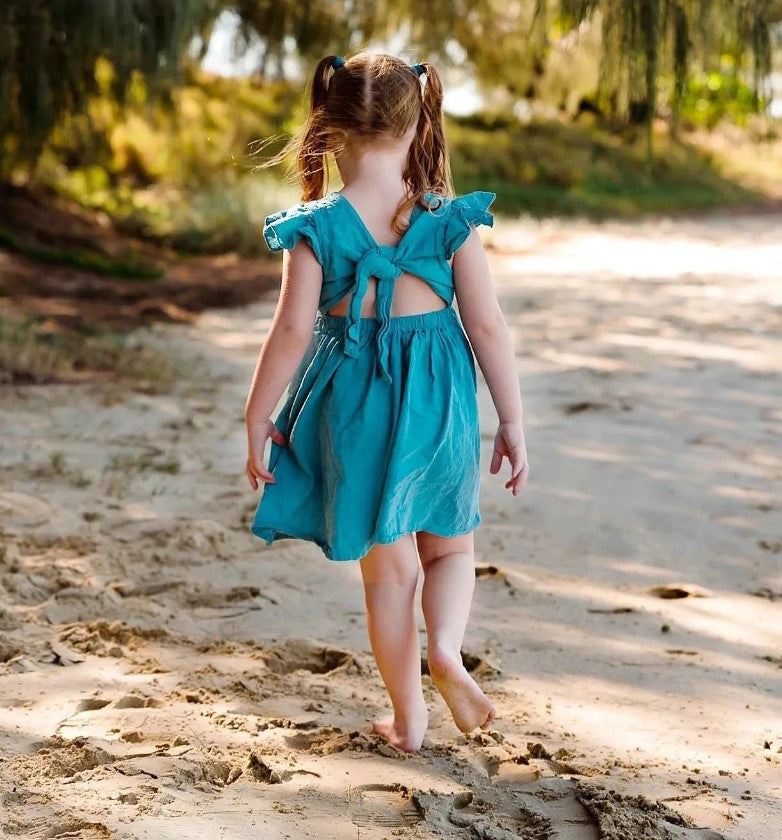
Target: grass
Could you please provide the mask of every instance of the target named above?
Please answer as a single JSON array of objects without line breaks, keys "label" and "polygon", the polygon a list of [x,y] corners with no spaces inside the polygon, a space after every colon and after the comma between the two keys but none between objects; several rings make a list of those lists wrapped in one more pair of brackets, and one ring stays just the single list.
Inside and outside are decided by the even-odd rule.
[{"label": "grass", "polygon": [[107,255],[99,252],[79,250],[65,250],[37,243],[23,241],[12,231],[0,225],[0,248],[4,248],[39,262],[70,266],[102,275],[128,279],[147,280],[158,279],[165,274],[161,269],[113,259]]},{"label": "grass", "polygon": [[215,254],[231,252],[252,256],[263,252],[261,230],[266,215],[276,208],[277,202],[297,201],[273,177],[245,174],[240,178],[225,182],[215,181],[187,188],[168,184],[153,185],[141,191],[122,188],[111,197],[114,203],[113,219],[120,232],[147,239],[183,254]]},{"label": "grass", "polygon": [[0,315],[0,382],[33,383],[37,384],[57,382],[81,381],[97,373],[117,383],[149,393],[165,393],[170,391],[176,379],[177,366],[170,357],[157,349],[143,344],[131,336],[96,330],[90,335],[46,332],[34,318],[22,318],[9,315]]},{"label": "grass", "polygon": [[[748,205],[762,201],[765,193],[721,174],[716,154],[660,136],[652,163],[646,162],[642,139],[628,135],[621,137],[591,128],[554,124],[493,128],[487,125],[466,127],[453,124],[450,129],[451,160],[457,194],[479,189],[497,192],[496,212],[512,216],[527,214],[540,218],[552,216],[581,216],[593,219],[633,217],[651,213],[674,213],[737,205]],[[248,257],[267,254],[260,232],[266,215],[300,200],[296,188],[268,174],[247,173],[226,183],[216,181],[189,187],[159,184],[137,191],[121,187],[112,195],[113,211],[92,195],[87,202],[112,213],[118,230],[154,241],[183,253],[218,253],[235,251]]]},{"label": "grass", "polygon": [[[173,110],[139,104],[119,104],[107,89],[91,99],[87,110],[94,143],[85,143],[84,115],[63,116],[37,164],[38,181],[87,208],[107,212],[119,230],[191,254],[237,252],[251,257],[268,254],[260,232],[266,215],[299,200],[297,183],[283,180],[283,170],[254,171],[253,167],[279,150],[282,140],[306,115],[306,102],[296,84],[218,78],[200,71],[189,73],[175,95]],[[497,193],[496,212],[513,216],[583,216],[596,219],[682,212],[759,203],[775,191],[782,194],[782,172],[778,165],[771,175],[762,160],[781,144],[772,140],[757,142],[750,131],[742,132],[749,142],[743,145],[730,140],[722,145],[671,139],[663,122],[657,124],[653,158],[647,159],[643,126],[614,132],[588,114],[575,121],[555,120],[522,124],[512,116],[485,114],[446,118],[446,134],[457,193],[488,189]],[[38,260],[76,265],[103,274],[149,280],[161,275],[156,269],[94,253],[65,251],[21,242],[13,232],[0,228],[0,247],[16,249]],[[253,141],[273,139],[257,158],[253,156]],[[713,136],[728,133],[723,126]],[[731,164],[740,155],[741,165]]]},{"label": "grass", "polygon": [[648,161],[642,133],[630,130],[618,135],[595,126],[549,122],[533,124],[520,128],[471,120],[455,121],[450,133],[454,177],[458,193],[481,189],[497,192],[496,211],[513,215],[524,213],[537,217],[558,216],[582,216],[595,219],[638,216],[651,213],[670,213],[760,202],[765,195],[722,174],[717,157],[687,142],[677,142],[661,131],[656,137],[653,157]]},{"label": "grass", "polygon": [[[496,212],[512,216],[526,214],[541,218],[552,216],[580,216],[592,219],[630,218],[648,214],[674,213],[761,203],[768,195],[761,178],[751,179],[747,164],[739,177],[728,176],[730,147],[719,153],[703,145],[672,140],[664,131],[658,134],[653,158],[648,161],[641,131],[616,134],[594,125],[543,123],[521,126],[510,122],[498,125],[486,120],[449,118],[448,137],[456,193],[487,189],[497,193]],[[160,183],[137,191],[124,185],[109,193],[70,196],[111,213],[120,230],[155,241],[185,253],[215,253],[234,251],[251,256],[267,254],[260,232],[266,215],[299,200],[297,189],[271,173],[247,172],[223,182],[219,178],[190,187]]]},{"label": "grass", "polygon": [[64,450],[55,450],[50,453],[48,466],[41,464],[31,469],[28,473],[37,478],[51,478],[55,476],[66,479],[74,488],[83,489],[92,485],[92,479],[88,477],[81,468],[72,468],[68,462]]},{"label": "grass", "polygon": [[143,472],[149,470],[174,475],[179,473],[181,469],[181,463],[178,458],[171,456],[161,458],[162,452],[156,451],[154,452],[146,452],[136,455],[129,455],[125,453],[114,454],[109,461],[105,471],[117,471],[126,472],[133,470]]}]

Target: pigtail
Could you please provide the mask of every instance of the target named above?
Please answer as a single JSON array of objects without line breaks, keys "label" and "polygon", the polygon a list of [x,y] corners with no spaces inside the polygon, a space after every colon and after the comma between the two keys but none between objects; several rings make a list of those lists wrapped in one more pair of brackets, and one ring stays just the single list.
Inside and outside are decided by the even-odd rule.
[{"label": "pigtail", "polygon": [[422,96],[422,106],[416,134],[410,148],[408,159],[408,169],[410,173],[410,184],[413,194],[421,196],[425,190],[449,197],[454,195],[449,158],[445,136],[443,109],[443,88],[440,76],[436,69],[431,63],[425,61],[419,63],[425,78]]},{"label": "pigtail", "polygon": [[333,61],[336,56],[332,55],[321,59],[315,67],[311,83],[310,112],[300,144],[297,157],[299,178],[302,189],[302,202],[322,197],[325,185],[327,145],[325,107]]},{"label": "pigtail", "polygon": [[453,187],[451,182],[450,165],[445,136],[444,118],[442,109],[443,99],[443,87],[439,72],[428,62],[421,62],[426,78],[423,94],[423,111],[429,123],[430,169],[427,173],[433,191],[442,192],[447,195],[453,195]]},{"label": "pigtail", "polygon": [[[306,120],[278,153],[254,168],[261,169],[277,165],[285,162],[295,155],[295,162],[289,168],[287,180],[291,183],[298,181],[302,191],[301,201],[308,201],[322,197],[327,173],[327,164],[326,157],[329,150],[329,129],[326,108],[326,102],[333,72],[333,62],[336,56],[323,57],[315,67],[310,86],[310,111]],[[253,154],[257,154],[267,145],[278,138],[272,137],[261,143],[256,143]]]},{"label": "pigtail", "polygon": [[[444,128],[442,83],[438,71],[428,62],[411,65],[397,57],[361,52],[333,66],[336,55],[325,56],[316,65],[311,79],[309,113],[305,122],[279,152],[256,168],[265,168],[291,159],[290,181],[300,185],[302,202],[317,200],[325,195],[328,176],[328,155],[336,155],[351,142],[361,143],[390,135],[400,135],[415,123],[416,129],[409,151],[403,178],[407,187],[407,197],[403,200],[392,221],[392,228],[399,233],[403,233],[402,214],[414,204],[431,209],[424,199],[426,191],[447,197],[454,195]],[[269,138],[262,147],[277,138]]]}]

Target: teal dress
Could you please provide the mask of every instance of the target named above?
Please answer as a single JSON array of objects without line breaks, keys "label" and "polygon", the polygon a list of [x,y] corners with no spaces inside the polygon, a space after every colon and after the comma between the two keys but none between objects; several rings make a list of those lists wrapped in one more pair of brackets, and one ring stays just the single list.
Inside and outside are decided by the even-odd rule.
[{"label": "teal dress", "polygon": [[[476,371],[472,350],[453,305],[454,287],[450,259],[476,224],[494,225],[488,209],[496,194],[478,191],[454,198],[426,194],[428,209],[416,205],[401,241],[395,246],[378,245],[349,200],[336,190],[319,199],[300,203],[266,217],[263,233],[270,250],[290,249],[304,236],[322,265],[323,282],[312,339],[288,388],[286,399],[274,422],[287,440],[286,446],[271,442],[269,466],[277,482],[265,484],[250,529],[268,544],[285,537],[312,541],[333,561],[359,560],[377,543],[391,543],[410,532],[425,531],[446,537],[469,533],[479,524],[480,450]],[[391,316],[391,305],[395,280],[403,271],[421,278],[443,299],[445,307],[422,314]],[[359,315],[370,277],[377,278],[375,318]],[[328,315],[327,311],[348,294],[349,304],[346,316]]]}]

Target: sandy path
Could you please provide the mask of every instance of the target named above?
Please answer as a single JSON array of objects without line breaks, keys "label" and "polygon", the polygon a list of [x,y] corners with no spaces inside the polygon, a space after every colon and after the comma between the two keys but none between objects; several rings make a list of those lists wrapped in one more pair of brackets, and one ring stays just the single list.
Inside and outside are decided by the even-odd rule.
[{"label": "sandy path", "polygon": [[[488,471],[483,489],[476,597],[464,650],[500,713],[492,733],[461,737],[426,677],[432,725],[421,755],[401,757],[368,732],[386,699],[366,639],[359,565],[329,563],[311,544],[290,542],[267,547],[246,530],[257,498],[244,479],[243,403],[254,359],[274,303],[207,313],[193,326],[158,325],[142,335],[177,351],[183,376],[173,395],[151,396],[88,385],[4,388],[0,448],[0,661],[2,829],[7,837],[130,838],[466,838],[558,840],[705,838],[777,840],[782,830],[782,253],[780,216],[744,216],[637,225],[525,224],[492,230],[494,276],[519,349],[532,471],[529,487],[515,500]],[[490,402],[481,387],[486,470],[494,428]]]}]

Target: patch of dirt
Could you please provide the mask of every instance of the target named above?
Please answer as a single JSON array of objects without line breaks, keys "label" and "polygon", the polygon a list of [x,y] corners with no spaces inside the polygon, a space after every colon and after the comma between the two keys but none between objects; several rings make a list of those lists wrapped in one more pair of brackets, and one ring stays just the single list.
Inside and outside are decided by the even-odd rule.
[{"label": "patch of dirt", "polygon": [[[243,305],[259,299],[280,280],[277,259],[244,258],[234,254],[187,256],[119,233],[105,214],[92,213],[41,189],[31,190],[0,184],[0,227],[10,230],[21,249],[0,249],[0,309],[45,321],[49,330],[57,332],[88,332],[99,326],[121,332],[155,321],[191,322],[205,308]],[[50,248],[61,253],[87,253],[118,263],[162,271],[162,277],[124,279],[57,262],[40,262],[22,254],[29,248]]]}]

